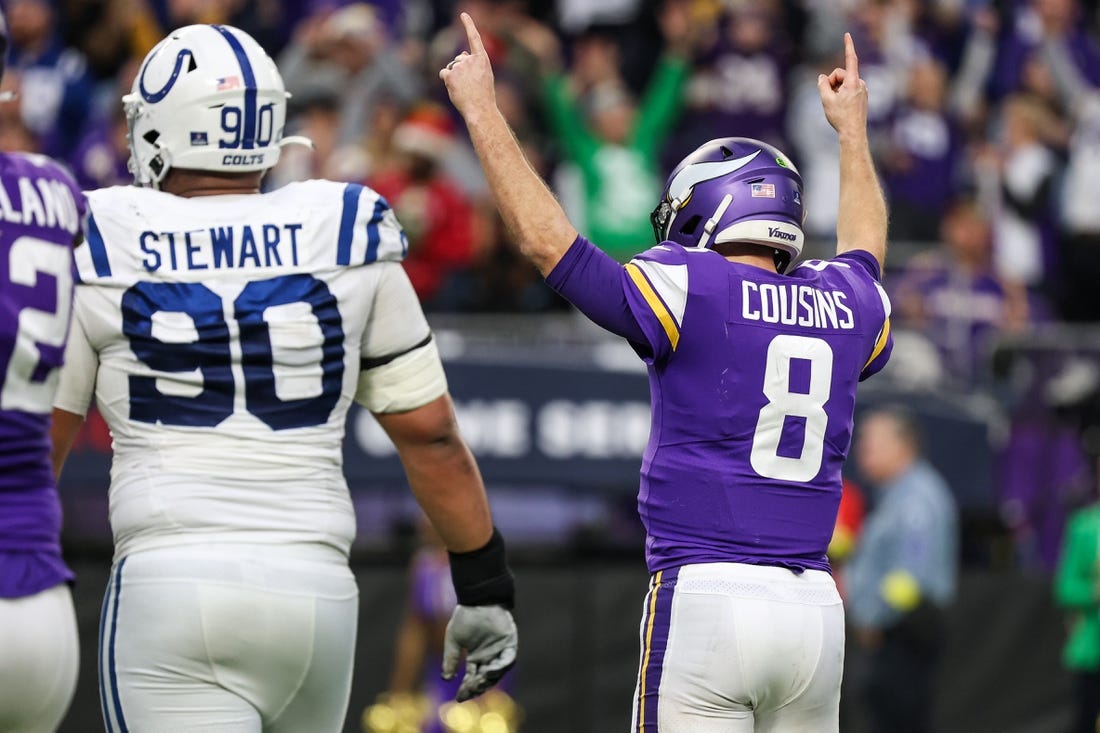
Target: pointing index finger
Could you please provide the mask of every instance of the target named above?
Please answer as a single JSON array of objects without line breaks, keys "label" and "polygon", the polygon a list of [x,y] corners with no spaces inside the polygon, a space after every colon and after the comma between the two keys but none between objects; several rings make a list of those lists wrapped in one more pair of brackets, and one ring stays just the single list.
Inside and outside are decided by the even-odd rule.
[{"label": "pointing index finger", "polygon": [[852,38],[850,33],[845,33],[845,54],[846,76],[855,79],[859,79],[858,70],[858,59]]},{"label": "pointing index finger", "polygon": [[471,16],[467,13],[463,12],[460,17],[465,29],[471,54],[485,53],[485,48],[479,33]]}]

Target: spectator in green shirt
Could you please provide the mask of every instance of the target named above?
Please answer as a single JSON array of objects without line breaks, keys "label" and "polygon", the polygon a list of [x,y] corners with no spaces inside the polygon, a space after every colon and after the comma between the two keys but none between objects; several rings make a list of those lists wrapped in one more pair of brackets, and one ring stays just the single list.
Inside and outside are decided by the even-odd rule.
[{"label": "spectator in green shirt", "polygon": [[[1072,730],[1076,733],[1095,733],[1100,727],[1100,503],[1094,503],[1075,512],[1070,518],[1063,540],[1063,548],[1055,576],[1055,593],[1057,602],[1070,613],[1071,624],[1068,639],[1063,652],[1063,663],[1074,675],[1075,721]],[[1100,459],[1095,468],[1100,475]]]},{"label": "spectator in green shirt", "polygon": [[[652,202],[658,198],[663,184],[658,157],[679,111],[688,73],[691,27],[683,4],[674,0],[666,4],[660,19],[666,45],[641,99],[636,101],[619,78],[602,79],[582,98],[562,71],[548,71],[543,82],[544,103],[549,123],[563,157],[578,169],[581,185],[579,227],[584,235],[597,243],[612,256],[624,262],[652,243],[652,227],[648,219]],[[554,64],[544,64],[544,68],[552,69]]]}]

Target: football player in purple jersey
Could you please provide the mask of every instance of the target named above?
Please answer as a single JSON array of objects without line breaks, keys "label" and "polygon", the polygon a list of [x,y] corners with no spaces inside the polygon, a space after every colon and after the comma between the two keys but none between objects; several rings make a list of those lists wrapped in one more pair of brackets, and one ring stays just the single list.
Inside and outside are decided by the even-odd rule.
[{"label": "football player in purple jersey", "polygon": [[647,562],[653,577],[643,608],[640,667],[632,724],[635,731],[837,731],[844,642],[844,612],[825,556],[841,493],[841,469],[851,441],[856,384],[881,368],[890,354],[889,302],[879,283],[887,233],[887,212],[867,142],[867,93],[850,36],[845,36],[846,66],[817,79],[824,112],[839,136],[841,173],[837,257],[789,265],[803,250],[801,177],[787,157],[771,146],[744,138],[721,138],[704,144],[675,167],[652,219],[658,244],[621,266],[578,234],[551,194],[526,162],[495,102],[491,65],[471,17],[463,14],[470,47],[439,73],[464,119],[505,222],[549,283],[596,323],[627,339],[650,368],[652,431],[642,464],[638,507],[647,532]]},{"label": "football player in purple jersey", "polygon": [[[68,708],[76,686],[79,650],[76,620],[68,583],[74,577],[62,559],[60,545],[61,511],[50,459],[50,413],[68,331],[72,296],[72,247],[82,229],[86,201],[69,172],[46,156],[0,151],[0,730],[30,733],[55,730]],[[0,12],[0,76],[8,43],[7,27]]]}]

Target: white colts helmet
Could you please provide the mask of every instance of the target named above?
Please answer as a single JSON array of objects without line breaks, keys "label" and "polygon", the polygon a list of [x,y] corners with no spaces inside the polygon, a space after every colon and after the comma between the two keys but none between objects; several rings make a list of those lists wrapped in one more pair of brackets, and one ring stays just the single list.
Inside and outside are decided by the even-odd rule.
[{"label": "white colts helmet", "polygon": [[177,29],[153,48],[145,58],[130,93],[123,98],[129,131],[130,169],[138,185],[158,187],[170,168],[233,173],[251,172],[269,169],[277,163],[283,143],[310,141],[300,138],[283,138],[288,93],[274,62],[254,39],[237,28],[221,25],[192,25]]}]

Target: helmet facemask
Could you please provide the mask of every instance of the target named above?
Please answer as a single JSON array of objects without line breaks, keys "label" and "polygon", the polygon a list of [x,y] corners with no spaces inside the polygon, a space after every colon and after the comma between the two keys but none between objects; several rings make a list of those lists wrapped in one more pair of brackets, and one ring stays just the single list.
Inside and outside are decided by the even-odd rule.
[{"label": "helmet facemask", "polygon": [[667,199],[663,198],[650,214],[650,220],[653,230],[656,243],[659,244],[665,240],[672,220],[673,211],[671,203]]}]

